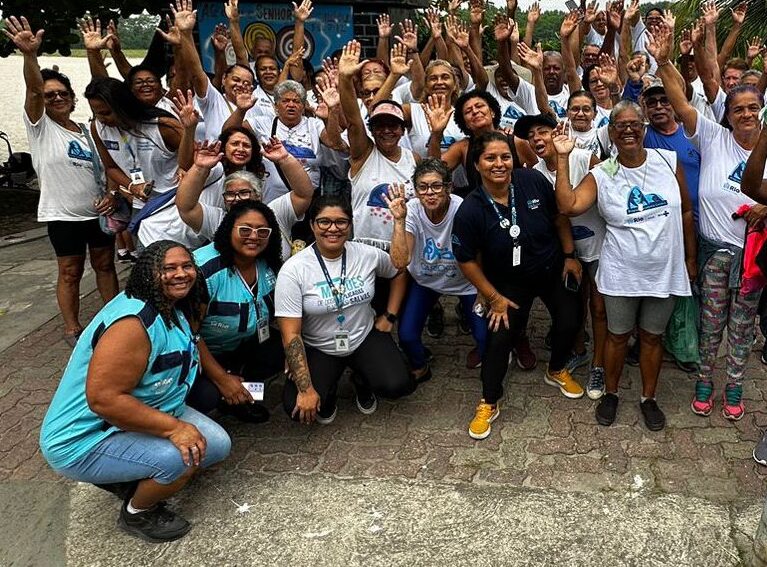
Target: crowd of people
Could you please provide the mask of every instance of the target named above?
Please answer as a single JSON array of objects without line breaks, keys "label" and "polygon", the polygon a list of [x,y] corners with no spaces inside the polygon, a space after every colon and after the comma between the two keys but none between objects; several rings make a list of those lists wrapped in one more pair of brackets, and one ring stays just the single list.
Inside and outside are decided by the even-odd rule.
[{"label": "crowd of people", "polygon": [[[190,0],[176,0],[171,21],[160,33],[174,55],[167,72],[145,64],[131,66],[121,53],[117,27],[88,19],[79,24],[93,79],[83,92],[94,116],[88,126],[70,119],[78,96],[66,75],[37,65],[43,30],[33,30],[25,18],[9,17],[4,32],[23,55],[26,90],[23,116],[40,185],[39,222],[46,222],[59,267],[57,296],[72,354],[42,426],[41,451],[53,469],[66,477],[98,485],[124,498],[118,525],[149,542],[182,538],[191,525],[164,505],[197,471],[227,457],[231,440],[216,420],[224,413],[254,424],[270,418],[263,401],[265,381],[284,378],[283,408],[294,421],[327,425],[336,418],[338,384],[349,369],[359,412],[375,413],[379,400],[406,397],[431,378],[433,356],[421,338],[444,333],[443,296],[455,296],[459,330],[474,339],[465,367],[479,370],[478,403],[467,429],[472,439],[487,439],[499,414],[510,365],[529,371],[538,364],[526,335],[533,300],[540,298],[552,319],[545,343],[551,352],[541,379],[566,397],[596,399],[595,420],[606,427],[618,420],[619,385],[625,362],[640,366],[642,416],[649,431],[663,430],[667,420],[657,401],[667,325],[680,306],[694,303],[699,362],[679,359],[680,368],[690,373],[690,411],[705,417],[717,409],[732,422],[743,418],[745,369],[755,340],[762,288],[742,285],[742,273],[755,254],[744,254],[747,235],[763,230],[767,211],[767,128],[763,128],[767,74],[755,69],[767,50],[761,37],[738,42],[747,7],[732,9],[730,32],[722,46],[716,43],[720,9],[707,2],[689,29],[677,30],[673,13],[652,8],[641,14],[638,1],[585,4],[562,19],[560,51],[543,51],[534,36],[540,9],[533,3],[521,38],[514,0],[485,28],[483,3],[471,0],[467,21],[460,21],[458,0],[450,0],[447,13],[429,7],[419,22],[404,19],[396,30],[386,13],[379,16],[376,57],[363,58],[360,42],[351,40],[315,70],[304,58],[304,27],[313,10],[311,0],[295,4],[293,54],[281,63],[272,43],[262,38],[245,48],[236,0],[226,3],[227,21],[214,34],[215,73],[205,72],[193,35],[197,17]],[[85,327],[80,321],[78,296],[87,250],[105,306]],[[117,289],[116,260],[134,263],[124,291]],[[108,77],[102,53],[109,50],[124,80]],[[726,327],[726,366],[718,372],[715,362]],[[754,448],[754,459],[767,466],[767,437]],[[589,366],[583,384],[572,375],[581,366]],[[493,36],[498,51],[489,53],[486,39]],[[228,44],[237,61],[227,65]]]}]

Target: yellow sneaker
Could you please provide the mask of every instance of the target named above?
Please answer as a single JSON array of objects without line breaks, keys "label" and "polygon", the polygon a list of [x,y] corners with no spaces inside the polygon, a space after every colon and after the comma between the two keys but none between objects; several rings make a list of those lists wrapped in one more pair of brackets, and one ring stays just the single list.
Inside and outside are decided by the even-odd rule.
[{"label": "yellow sneaker", "polygon": [[547,369],[544,375],[544,380],[546,384],[553,386],[558,387],[563,395],[568,398],[575,399],[581,398],[583,396],[584,392],[583,388],[578,384],[566,368],[556,373],[552,373]]},{"label": "yellow sneaker", "polygon": [[491,429],[491,424],[499,415],[499,404],[487,404],[483,398],[476,408],[475,415],[469,426],[469,434],[471,438],[479,440],[484,439],[489,436]]}]

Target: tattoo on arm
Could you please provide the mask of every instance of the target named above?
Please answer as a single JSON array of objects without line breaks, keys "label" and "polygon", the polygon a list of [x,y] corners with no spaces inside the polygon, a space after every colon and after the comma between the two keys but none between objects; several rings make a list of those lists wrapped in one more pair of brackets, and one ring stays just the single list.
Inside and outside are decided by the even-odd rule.
[{"label": "tattoo on arm", "polygon": [[295,336],[285,348],[285,353],[287,362],[292,375],[292,378],[300,392],[304,392],[312,385],[308,367],[304,345],[300,336]]}]

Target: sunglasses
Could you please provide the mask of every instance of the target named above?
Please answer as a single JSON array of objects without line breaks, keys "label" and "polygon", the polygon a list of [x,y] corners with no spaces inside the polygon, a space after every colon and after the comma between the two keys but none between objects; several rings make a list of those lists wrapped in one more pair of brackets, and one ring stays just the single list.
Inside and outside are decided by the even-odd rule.
[{"label": "sunglasses", "polygon": [[255,234],[256,237],[260,239],[268,239],[272,233],[272,229],[267,227],[263,227],[255,228],[245,225],[239,225],[235,227],[237,230],[240,238],[248,238]]}]

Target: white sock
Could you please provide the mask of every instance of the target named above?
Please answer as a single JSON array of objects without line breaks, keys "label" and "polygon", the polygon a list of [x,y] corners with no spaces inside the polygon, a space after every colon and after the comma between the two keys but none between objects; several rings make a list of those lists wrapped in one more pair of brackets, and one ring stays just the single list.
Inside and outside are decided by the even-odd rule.
[{"label": "white sock", "polygon": [[126,509],[129,514],[137,514],[145,511],[148,509],[141,509],[135,508],[132,504],[132,498],[127,504]]},{"label": "white sock", "polygon": [[125,248],[118,248],[117,252],[122,255],[123,254],[127,253],[129,251]]},{"label": "white sock", "polygon": [[640,396],[641,404],[650,399],[654,399],[654,397],[650,397]]}]

